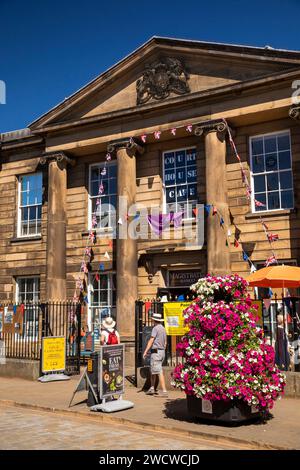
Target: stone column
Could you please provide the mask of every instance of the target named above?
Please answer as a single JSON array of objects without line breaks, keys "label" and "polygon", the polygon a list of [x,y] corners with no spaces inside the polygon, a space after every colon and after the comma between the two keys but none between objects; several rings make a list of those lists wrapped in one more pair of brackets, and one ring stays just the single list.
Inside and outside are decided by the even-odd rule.
[{"label": "stone column", "polygon": [[40,163],[44,164],[49,163],[48,178],[48,200],[47,223],[47,257],[46,280],[46,292],[47,300],[62,300],[66,299],[66,226],[67,222],[66,207],[67,175],[66,165],[69,163],[73,165],[74,161],[69,159],[63,152],[57,152],[55,153],[47,153],[41,158]]},{"label": "stone column", "polygon": [[[135,336],[135,304],[138,294],[138,267],[137,240],[128,237],[127,222],[126,216],[131,205],[135,204],[136,200],[136,152],[143,153],[143,148],[132,139],[123,139],[109,144],[108,151],[111,152],[116,151],[117,161],[118,214],[117,221],[122,218],[122,225],[118,224],[116,249],[117,291],[117,328],[121,336],[122,342],[129,342],[134,340]],[[119,200],[121,196],[124,200]]]},{"label": "stone column", "polygon": [[229,246],[226,246],[227,231],[229,224],[229,215],[227,193],[226,158],[226,144],[225,137],[226,125],[222,122],[216,122],[201,126],[198,126],[195,130],[196,135],[204,134],[205,144],[206,170],[206,203],[215,205],[217,209],[224,220],[224,230],[220,225],[220,217],[217,215],[213,216],[211,212],[206,221],[207,259],[207,273],[215,275],[231,274],[230,253]]}]

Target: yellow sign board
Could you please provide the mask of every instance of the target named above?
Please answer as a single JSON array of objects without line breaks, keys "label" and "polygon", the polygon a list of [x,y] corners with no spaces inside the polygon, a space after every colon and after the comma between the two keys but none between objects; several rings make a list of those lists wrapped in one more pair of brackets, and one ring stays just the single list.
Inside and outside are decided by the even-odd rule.
[{"label": "yellow sign board", "polygon": [[165,302],[164,305],[164,324],[166,331],[167,335],[172,336],[181,336],[185,334],[190,328],[184,326],[184,321],[183,312],[192,302]]},{"label": "yellow sign board", "polygon": [[42,373],[60,371],[64,371],[66,366],[66,344],[65,337],[43,337],[42,340]]}]

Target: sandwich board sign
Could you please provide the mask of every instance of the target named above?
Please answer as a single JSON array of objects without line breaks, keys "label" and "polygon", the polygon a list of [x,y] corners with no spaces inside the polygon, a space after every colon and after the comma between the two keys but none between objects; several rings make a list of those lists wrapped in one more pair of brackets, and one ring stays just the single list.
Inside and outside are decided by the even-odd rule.
[{"label": "sandwich board sign", "polygon": [[71,378],[63,374],[66,368],[66,340],[64,336],[50,336],[48,337],[43,337],[42,340],[41,369],[43,374],[47,374],[37,379],[42,382],[46,382],[56,380],[67,380]]}]

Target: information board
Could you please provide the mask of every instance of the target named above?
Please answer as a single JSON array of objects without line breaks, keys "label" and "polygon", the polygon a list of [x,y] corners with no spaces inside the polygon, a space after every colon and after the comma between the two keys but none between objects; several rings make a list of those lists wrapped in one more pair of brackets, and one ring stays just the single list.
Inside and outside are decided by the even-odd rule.
[{"label": "information board", "polygon": [[50,337],[42,337],[42,373],[63,372],[66,367],[66,341],[64,336],[59,336],[55,337],[54,336]]}]

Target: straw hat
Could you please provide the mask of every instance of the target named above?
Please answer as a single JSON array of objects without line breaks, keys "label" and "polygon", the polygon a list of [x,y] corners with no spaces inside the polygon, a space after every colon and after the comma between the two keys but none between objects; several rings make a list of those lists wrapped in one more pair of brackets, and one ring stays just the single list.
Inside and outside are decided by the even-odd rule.
[{"label": "straw hat", "polygon": [[116,323],[113,319],[112,317],[107,317],[102,321],[102,325],[104,328],[109,330],[114,328],[116,324]]},{"label": "straw hat", "polygon": [[163,322],[164,322],[164,320],[163,316],[159,313],[153,313],[155,312],[151,313],[151,317],[154,321]]}]

